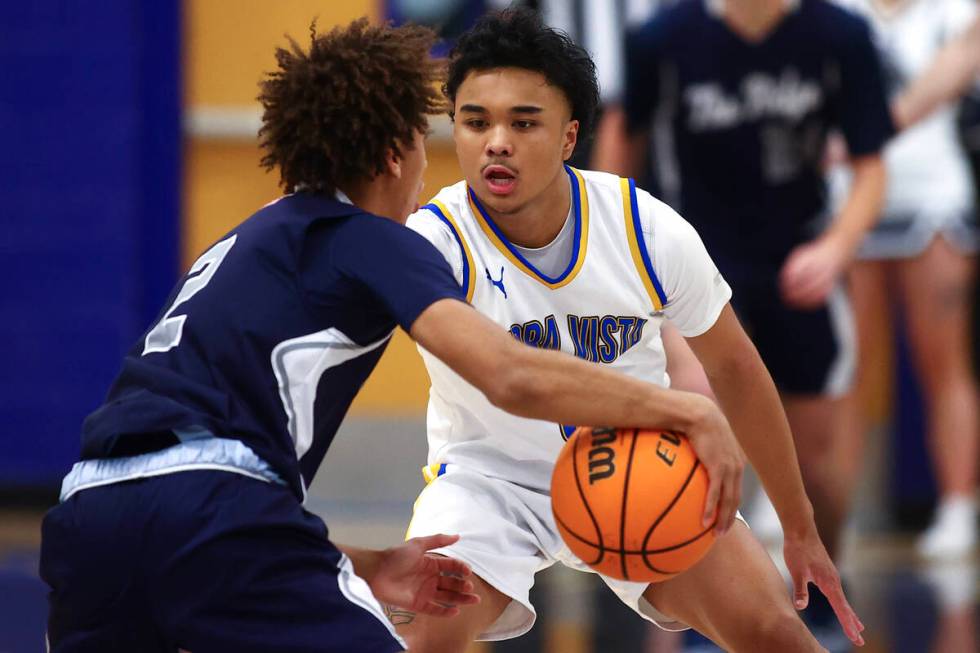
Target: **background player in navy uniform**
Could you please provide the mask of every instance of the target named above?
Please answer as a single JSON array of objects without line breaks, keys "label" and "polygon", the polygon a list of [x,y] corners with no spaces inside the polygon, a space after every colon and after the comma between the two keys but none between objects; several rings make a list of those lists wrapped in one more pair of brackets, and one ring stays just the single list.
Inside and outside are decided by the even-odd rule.
[{"label": "background player in navy uniform", "polygon": [[[663,12],[637,32],[629,43],[625,112],[631,135],[628,160],[646,150],[652,128],[664,198],[696,226],[719,268],[732,285],[737,310],[779,388],[793,431],[806,486],[824,543],[834,553],[850,490],[836,478],[834,448],[840,445],[834,411],[850,385],[854,362],[853,326],[845,294],[837,283],[881,207],[885,178],[880,152],[892,131],[879,65],[866,22],[823,0],[690,0]],[[828,131],[842,130],[852,157],[854,185],[841,211],[826,229],[820,231],[826,208],[822,161]]]},{"label": "background player in navy uniform", "polygon": [[438,534],[379,552],[330,544],[324,522],[302,509],[305,493],[349,405],[399,325],[501,406],[518,413],[574,423],[613,423],[679,429],[701,440],[713,463],[740,469],[740,453],[725,419],[700,396],[662,390],[560,354],[527,348],[470,308],[444,260],[425,239],[400,225],[415,206],[426,162],[423,141],[427,115],[440,109],[436,66],[427,56],[434,39],[426,28],[369,27],[362,21],[313,39],[308,54],[298,46],[277,52],[279,67],[262,85],[264,166],[279,169],[283,187],[297,190],[260,210],[206,251],[178,284],[158,320],[128,354],[105,403],[84,422],[81,460],[63,482],[62,502],[45,517],[40,574],[51,587],[49,637],[52,651],[396,651],[404,648],[376,600],[431,615],[453,616],[462,604],[476,602],[466,565],[424,554],[457,538]]}]

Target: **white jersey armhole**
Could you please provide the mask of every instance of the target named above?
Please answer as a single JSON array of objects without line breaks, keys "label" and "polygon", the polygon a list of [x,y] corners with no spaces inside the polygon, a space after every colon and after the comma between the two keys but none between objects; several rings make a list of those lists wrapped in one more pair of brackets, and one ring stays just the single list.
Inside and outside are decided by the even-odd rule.
[{"label": "white jersey armhole", "polygon": [[641,225],[649,258],[665,294],[667,300],[663,311],[668,320],[675,325],[683,336],[690,337],[701,335],[713,326],[732,295],[731,289],[718,270],[695,229],[669,206],[644,191],[637,189],[637,202]]}]

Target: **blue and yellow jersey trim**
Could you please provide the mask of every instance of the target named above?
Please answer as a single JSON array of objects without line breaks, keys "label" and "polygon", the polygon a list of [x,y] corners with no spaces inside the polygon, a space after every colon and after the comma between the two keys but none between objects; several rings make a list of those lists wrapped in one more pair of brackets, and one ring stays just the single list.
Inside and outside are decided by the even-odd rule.
[{"label": "blue and yellow jersey trim", "polygon": [[461,286],[466,294],[466,301],[471,303],[474,292],[475,284],[474,264],[472,254],[457,223],[448,208],[440,201],[435,199],[421,208],[428,210],[438,217],[442,222],[448,226],[461,250],[463,265]]},{"label": "blue and yellow jersey trim", "polygon": [[436,478],[446,473],[447,464],[435,462],[422,468],[422,474],[426,484],[416,499],[413,505],[413,513],[405,533],[404,539],[406,540],[410,538],[418,504],[422,496]]},{"label": "blue and yellow jersey trim", "polygon": [[526,274],[552,289],[558,289],[570,283],[576,276],[584,264],[587,249],[589,224],[589,204],[584,179],[578,170],[565,165],[565,170],[569,178],[572,192],[573,217],[575,221],[575,227],[573,251],[568,265],[559,277],[550,277],[537,269],[513,246],[487,213],[472,189],[467,188],[471,208],[477,222],[492,244],[512,263]]},{"label": "blue and yellow jersey trim", "polygon": [[667,302],[666,296],[654,270],[643,235],[637,201],[635,183],[633,179],[621,178],[620,182],[628,242],[633,261],[656,312],[663,309]]},{"label": "blue and yellow jersey trim", "polygon": [[432,482],[438,477],[442,475],[446,472],[446,464],[437,462],[426,466],[422,468],[422,474],[424,479],[427,484]]}]

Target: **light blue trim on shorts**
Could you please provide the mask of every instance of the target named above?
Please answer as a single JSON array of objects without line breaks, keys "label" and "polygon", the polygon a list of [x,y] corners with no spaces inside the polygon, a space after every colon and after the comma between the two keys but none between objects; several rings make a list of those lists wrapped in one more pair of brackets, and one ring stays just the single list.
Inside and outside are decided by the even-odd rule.
[{"label": "light blue trim on shorts", "polygon": [[285,485],[285,481],[263,460],[241,441],[217,437],[203,429],[191,429],[176,433],[180,443],[162,450],[128,457],[86,460],[76,463],[62,482],[60,501],[65,501],[75,493],[84,489],[138,479],[192,470],[215,470],[241,474],[259,480]]}]

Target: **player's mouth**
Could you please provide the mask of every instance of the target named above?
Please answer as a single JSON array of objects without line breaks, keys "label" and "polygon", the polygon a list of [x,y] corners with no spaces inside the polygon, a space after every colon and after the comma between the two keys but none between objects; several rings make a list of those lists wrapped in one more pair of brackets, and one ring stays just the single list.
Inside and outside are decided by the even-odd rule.
[{"label": "player's mouth", "polygon": [[483,176],[488,188],[490,192],[496,195],[509,195],[515,190],[517,183],[517,176],[515,172],[505,166],[499,165],[490,165],[483,169]]}]

